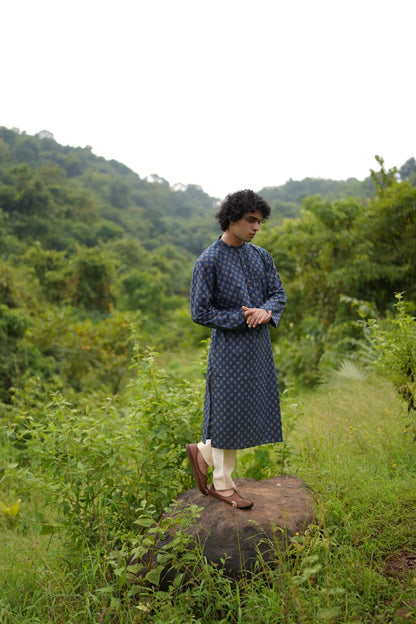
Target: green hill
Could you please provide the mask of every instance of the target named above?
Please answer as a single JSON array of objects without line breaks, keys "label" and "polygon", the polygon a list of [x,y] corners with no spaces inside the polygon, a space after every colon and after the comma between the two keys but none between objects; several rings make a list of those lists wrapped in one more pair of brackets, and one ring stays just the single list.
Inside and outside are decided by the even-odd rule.
[{"label": "green hill", "polygon": [[213,216],[216,200],[209,197],[199,186],[191,185],[176,191],[162,178],[155,176],[153,182],[145,180],[121,163],[95,156],[89,148],[64,147],[43,132],[33,137],[4,128],[0,129],[0,207],[8,216],[8,230],[22,239],[35,237],[45,248],[66,249],[77,243],[91,246],[126,236],[135,237],[147,250],[167,244],[174,244],[192,254],[198,253],[217,231]]},{"label": "green hill", "polygon": [[[167,244],[172,244],[194,256],[200,253],[219,232],[214,217],[218,199],[211,197],[196,185],[173,187],[159,174],[145,180],[122,163],[93,155],[90,147],[75,147],[63,146],[56,142],[51,133],[44,131],[32,136],[0,126],[0,209],[8,215],[7,230],[21,239],[39,240],[44,248],[57,249],[68,249],[77,243],[90,247],[127,236],[138,240],[145,249],[155,249]],[[352,178],[342,182],[311,177],[300,181],[290,180],[283,185],[258,190],[273,207],[273,223],[281,222],[284,218],[299,216],[304,199],[313,195],[319,195],[328,202],[354,197],[364,202],[374,197],[374,184],[369,177],[362,181]],[[415,173],[414,159],[410,159],[400,170],[407,178]]]},{"label": "green hill", "polygon": [[[23,389],[36,385],[39,395],[61,386],[81,395],[89,389],[117,392],[126,376],[132,353],[132,327],[142,343],[158,348],[167,360],[169,353],[196,349],[209,330],[191,325],[188,298],[192,267],[197,256],[220,232],[214,218],[217,202],[196,185],[174,188],[158,174],[146,181],[123,164],[94,155],[90,148],[77,148],[59,145],[47,131],[31,136],[4,128],[0,128],[0,363],[0,399],[9,404],[26,395]],[[378,159],[381,170],[365,180],[332,181],[310,178],[260,190],[273,206],[274,215],[255,240],[271,251],[288,293],[289,303],[278,335],[283,353],[280,378],[290,380],[291,374],[309,385],[317,382],[323,371],[354,351],[363,335],[357,323],[359,310],[366,309],[374,316],[391,312],[397,292],[404,292],[409,304],[416,302],[415,271],[415,161],[411,158],[401,169],[385,171],[382,159]]]}]

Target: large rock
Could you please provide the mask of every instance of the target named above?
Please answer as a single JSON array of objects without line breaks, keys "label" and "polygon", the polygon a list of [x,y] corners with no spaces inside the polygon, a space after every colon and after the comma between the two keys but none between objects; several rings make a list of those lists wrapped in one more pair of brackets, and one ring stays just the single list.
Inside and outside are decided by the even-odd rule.
[{"label": "large rock", "polygon": [[[211,496],[203,496],[196,487],[180,495],[172,515],[180,514],[182,509],[191,505],[196,505],[202,509],[195,523],[186,530],[202,546],[205,557],[211,562],[221,565],[221,560],[226,560],[225,565],[226,573],[235,579],[244,571],[252,569],[260,552],[263,559],[269,562],[277,561],[275,544],[281,549],[285,549],[290,539],[297,534],[302,534],[314,518],[313,497],[301,479],[291,476],[280,476],[261,481],[250,479],[236,479],[236,485],[241,494],[254,502],[252,509],[240,510]],[[168,537],[164,544],[164,548],[169,541]]]}]

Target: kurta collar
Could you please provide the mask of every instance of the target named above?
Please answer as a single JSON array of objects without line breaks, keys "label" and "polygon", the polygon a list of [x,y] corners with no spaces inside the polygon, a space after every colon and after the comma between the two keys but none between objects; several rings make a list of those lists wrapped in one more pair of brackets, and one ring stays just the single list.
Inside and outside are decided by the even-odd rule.
[{"label": "kurta collar", "polygon": [[218,238],[217,242],[223,246],[227,248],[232,250],[236,250],[238,252],[244,249],[248,246],[249,243],[245,242],[240,246],[235,246],[227,244],[224,240],[221,239],[221,234]]}]

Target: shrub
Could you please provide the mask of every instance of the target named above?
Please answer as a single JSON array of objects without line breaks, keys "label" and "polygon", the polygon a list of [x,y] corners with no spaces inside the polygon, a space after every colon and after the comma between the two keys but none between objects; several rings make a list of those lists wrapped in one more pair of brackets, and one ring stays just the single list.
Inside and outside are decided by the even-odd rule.
[{"label": "shrub", "polygon": [[[397,313],[393,319],[381,324],[374,320],[368,321],[371,332],[370,337],[378,355],[376,365],[384,371],[390,378],[400,396],[406,401],[409,414],[416,411],[416,319],[408,314],[407,307],[402,294],[396,294],[397,302],[395,306]],[[408,430],[412,430],[416,440],[416,428],[414,422],[409,424]]]},{"label": "shrub", "polygon": [[58,510],[58,516],[51,521],[46,511],[37,515],[46,528],[52,524],[66,528],[70,532],[72,541],[82,538],[91,543],[114,544],[122,541],[124,535],[134,530],[138,507],[145,501],[147,505],[154,505],[159,513],[183,490],[193,486],[191,474],[186,461],[185,443],[196,437],[196,430],[200,427],[202,399],[202,387],[183,383],[170,385],[166,376],[156,363],[156,354],[150,351],[136,357],[138,378],[134,385],[134,397],[129,407],[122,409],[116,399],[108,399],[105,405],[80,412],[57,394],[46,408],[46,416],[40,423],[28,418],[26,429],[23,433],[31,459],[31,467],[21,468],[20,474],[27,488],[27,493],[42,492],[48,507]]}]

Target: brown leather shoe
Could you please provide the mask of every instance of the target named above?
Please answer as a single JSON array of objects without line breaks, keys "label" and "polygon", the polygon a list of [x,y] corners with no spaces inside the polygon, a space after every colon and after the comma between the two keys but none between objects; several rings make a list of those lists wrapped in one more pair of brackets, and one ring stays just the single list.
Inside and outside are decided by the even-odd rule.
[{"label": "brown leather shoe", "polygon": [[186,444],[186,449],[192,470],[195,479],[199,489],[203,495],[208,495],[209,492],[206,481],[206,473],[204,474],[201,470],[198,464],[198,455],[199,451],[197,445],[198,444]]},{"label": "brown leather shoe", "polygon": [[241,496],[238,491],[234,489],[232,494],[225,496],[221,494],[216,490],[215,491],[214,485],[211,485],[210,493],[211,495],[240,509],[247,509],[253,507],[253,502]]}]

